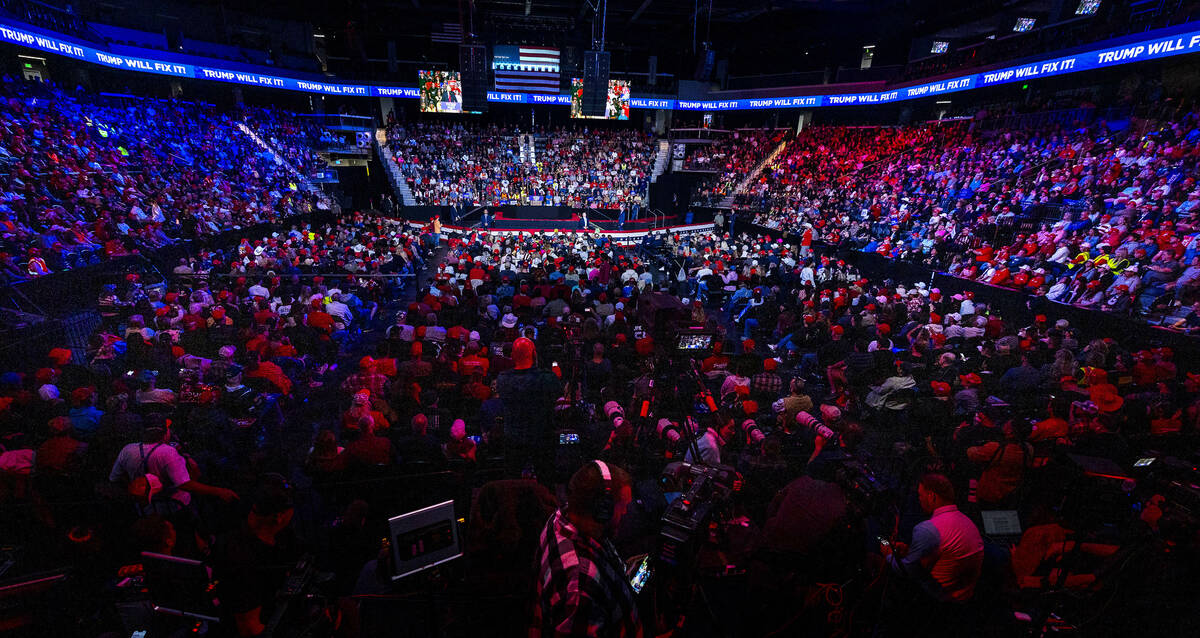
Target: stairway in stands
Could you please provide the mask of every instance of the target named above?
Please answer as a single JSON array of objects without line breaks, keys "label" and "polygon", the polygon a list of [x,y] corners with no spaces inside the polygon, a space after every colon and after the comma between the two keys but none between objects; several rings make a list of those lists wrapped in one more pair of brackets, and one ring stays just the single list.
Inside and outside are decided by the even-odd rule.
[{"label": "stairway in stands", "polygon": [[407,181],[387,144],[383,143],[383,132],[381,128],[376,134],[374,140],[377,155],[384,166],[394,192],[403,206],[416,206],[417,203],[408,185]]},{"label": "stairway in stands", "polygon": [[320,188],[313,184],[308,176],[285,159],[281,153],[276,148],[243,122],[238,122],[237,127],[257,144],[271,154],[277,163],[285,168],[295,177],[300,190],[314,193],[320,201],[332,209],[333,205],[332,199]]},{"label": "stairway in stands", "polygon": [[722,199],[717,205],[718,208],[727,209],[732,208],[735,199],[737,195],[742,193],[759,175],[765,167],[769,165],[784,149],[787,145],[787,141],[783,139],[774,150],[762,159],[746,177],[741,180],[731,194]]},{"label": "stairway in stands", "polygon": [[[536,163],[539,153],[544,153],[545,138],[540,136],[535,137],[533,134],[521,134],[518,138],[520,160],[524,163]],[[542,147],[540,150],[539,145]]]},{"label": "stairway in stands", "polygon": [[668,140],[661,138],[658,142],[658,148],[656,155],[651,178],[651,183],[655,182],[659,176],[665,172],[670,158],[670,144]]}]

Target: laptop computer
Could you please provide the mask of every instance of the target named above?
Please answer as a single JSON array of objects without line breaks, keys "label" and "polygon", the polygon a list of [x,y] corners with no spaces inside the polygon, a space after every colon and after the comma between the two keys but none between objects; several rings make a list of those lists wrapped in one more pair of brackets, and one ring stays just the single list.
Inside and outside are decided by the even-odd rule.
[{"label": "laptop computer", "polygon": [[984,530],[984,534],[990,539],[998,543],[1006,545],[1018,543],[1022,534],[1022,529],[1018,513],[1014,510],[991,510],[981,512]]}]

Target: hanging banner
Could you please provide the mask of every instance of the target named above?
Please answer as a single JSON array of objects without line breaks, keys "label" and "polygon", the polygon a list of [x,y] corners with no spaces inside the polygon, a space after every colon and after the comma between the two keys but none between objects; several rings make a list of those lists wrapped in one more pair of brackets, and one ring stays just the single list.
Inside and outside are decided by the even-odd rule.
[{"label": "hanging banner", "polygon": [[[633,96],[628,100],[629,108],[695,111],[721,111],[802,108],[861,105],[877,105],[1059,75],[1107,68],[1200,51],[1200,20],[1181,25],[1098,43],[1085,52],[924,83],[894,88],[884,92],[793,96],[720,100],[692,100]],[[420,91],[415,87],[339,83],[319,76],[280,75],[278,69],[241,65],[203,58],[204,65],[197,65],[198,57],[150,50],[137,57],[100,49],[71,37],[0,18],[0,40],[48,53],[122,70],[336,96],[420,98]],[[487,102],[571,106],[570,96],[490,91]]]}]

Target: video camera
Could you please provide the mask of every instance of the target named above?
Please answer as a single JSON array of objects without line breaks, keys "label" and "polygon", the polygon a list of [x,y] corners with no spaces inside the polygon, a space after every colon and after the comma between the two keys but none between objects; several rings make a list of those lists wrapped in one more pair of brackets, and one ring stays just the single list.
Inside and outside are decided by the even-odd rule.
[{"label": "video camera", "polygon": [[735,469],[724,465],[712,466],[683,463],[671,463],[663,471],[660,481],[665,494],[678,496],[671,499],[663,516],[656,557],[661,564],[677,569],[691,567],[702,545],[709,539],[710,524],[715,520],[722,523],[732,510],[732,495],[741,489],[741,481]]},{"label": "video camera", "polygon": [[841,487],[852,506],[864,513],[877,512],[888,503],[891,492],[876,476],[872,470],[863,461],[844,451],[840,451],[831,456],[823,456],[809,466],[809,472],[816,478],[835,483]]}]

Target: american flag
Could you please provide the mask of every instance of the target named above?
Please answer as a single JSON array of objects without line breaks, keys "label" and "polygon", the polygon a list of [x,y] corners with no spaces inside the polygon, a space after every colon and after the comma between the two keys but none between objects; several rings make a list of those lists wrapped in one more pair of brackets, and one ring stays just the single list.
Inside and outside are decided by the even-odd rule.
[{"label": "american flag", "polygon": [[548,94],[558,94],[560,85],[560,51],[552,48],[505,45],[496,45],[493,50],[493,67],[495,79],[495,87],[496,91]]},{"label": "american flag", "polygon": [[463,42],[463,29],[460,23],[441,23],[435,25],[431,35],[432,41],[436,43],[447,43],[458,44]]}]

